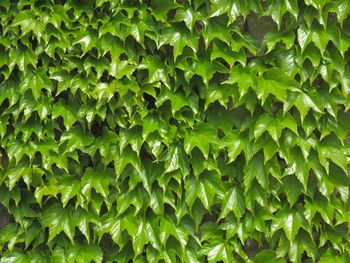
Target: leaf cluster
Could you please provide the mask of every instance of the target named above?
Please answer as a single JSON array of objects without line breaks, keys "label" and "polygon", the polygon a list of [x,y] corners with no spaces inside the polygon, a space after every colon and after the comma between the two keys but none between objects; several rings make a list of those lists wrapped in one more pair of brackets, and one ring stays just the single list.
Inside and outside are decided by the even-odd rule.
[{"label": "leaf cluster", "polygon": [[349,160],[350,102],[350,5],[348,0],[104,0],[13,0],[0,1],[0,202],[12,219],[0,229],[0,262],[306,262],[349,262],[350,244]]}]

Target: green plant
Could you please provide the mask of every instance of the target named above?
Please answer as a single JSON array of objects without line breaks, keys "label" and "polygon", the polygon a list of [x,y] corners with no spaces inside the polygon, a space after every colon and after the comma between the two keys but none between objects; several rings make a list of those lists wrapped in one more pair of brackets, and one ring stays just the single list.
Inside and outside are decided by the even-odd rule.
[{"label": "green plant", "polygon": [[68,0],[8,0],[0,2],[0,202],[10,216],[10,222],[0,222],[0,262],[225,262],[349,262],[350,242],[349,172],[350,90],[350,5],[348,0],[191,0],[110,0],[86,1]]}]

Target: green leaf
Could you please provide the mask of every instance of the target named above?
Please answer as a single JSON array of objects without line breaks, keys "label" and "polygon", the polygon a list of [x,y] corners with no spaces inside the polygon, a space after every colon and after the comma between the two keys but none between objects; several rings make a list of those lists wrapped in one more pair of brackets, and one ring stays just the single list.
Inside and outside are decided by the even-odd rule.
[{"label": "green leaf", "polygon": [[224,146],[228,148],[227,153],[229,158],[229,162],[231,162],[235,160],[242,151],[244,151],[247,159],[250,158],[250,154],[247,152],[249,151],[247,145],[248,145],[248,141],[240,136],[236,133],[230,133],[222,139],[222,144],[223,142]]},{"label": "green leaf", "polygon": [[64,209],[59,203],[55,203],[51,205],[44,208],[41,217],[42,225],[49,228],[49,236],[47,241],[48,243],[53,240],[56,236],[62,232],[62,231],[68,236],[72,243],[74,242],[74,230],[75,226],[72,224],[72,220],[70,212],[68,209]]},{"label": "green leaf", "polygon": [[272,229],[276,229],[283,228],[284,231],[289,241],[293,244],[297,235],[299,232],[303,233],[303,231],[299,231],[301,227],[305,230],[308,231],[308,225],[306,220],[303,214],[300,206],[297,207],[290,210],[285,209],[276,215],[276,220],[272,227]]},{"label": "green leaf", "polygon": [[291,243],[291,245],[289,255],[290,259],[295,262],[301,262],[301,258],[304,252],[305,251],[308,256],[313,258],[315,261],[316,253],[316,246],[309,234],[304,231],[302,231],[295,241],[296,242]]},{"label": "green leaf", "polygon": [[70,246],[70,247],[67,254],[68,254],[67,260],[70,262],[76,262],[80,263],[85,262],[89,262],[93,261],[97,263],[98,263],[102,262],[103,256],[100,246],[96,245],[85,245],[75,244],[74,246]]},{"label": "green leaf", "polygon": [[255,177],[259,183],[264,189],[268,189],[268,177],[266,173],[265,174],[265,170],[263,162],[263,158],[262,154],[261,154],[254,156],[246,166],[245,165],[244,172],[244,180],[245,192],[247,192],[251,186],[252,185],[252,181],[253,181]]},{"label": "green leaf", "polygon": [[150,198],[150,206],[154,212],[155,213],[158,215],[163,215],[164,213],[164,196],[162,191],[161,188],[157,187],[152,191]]},{"label": "green leaf", "polygon": [[75,39],[74,44],[80,44],[84,53],[85,53],[93,48],[97,46],[97,36],[94,32],[84,31],[84,33],[80,35]]},{"label": "green leaf", "polygon": [[260,252],[256,255],[255,263],[273,263],[275,262],[280,263],[285,263],[286,261],[285,259],[281,258],[277,258],[276,255],[275,251],[271,250],[264,250]]},{"label": "green leaf", "polygon": [[174,18],[173,21],[180,22],[184,21],[186,25],[187,28],[191,31],[192,31],[196,21],[201,18],[200,13],[195,12],[192,7],[188,6],[186,6],[182,8],[181,7],[176,9],[176,13]]},{"label": "green leaf", "polygon": [[217,0],[213,1],[210,2],[212,2],[212,6],[211,17],[218,16],[226,12],[229,18],[229,23],[233,23],[241,14],[245,18],[248,14],[252,6],[249,6],[253,3],[245,3],[245,2],[241,0],[235,1],[229,1],[229,4],[223,0]]},{"label": "green leaf", "polygon": [[35,189],[35,193],[34,194],[37,201],[41,206],[43,196],[51,196],[56,197],[57,193],[58,193],[57,182],[50,181],[48,185],[39,186]]},{"label": "green leaf", "polygon": [[187,159],[187,155],[181,147],[177,145],[178,146],[171,146],[169,150],[167,156],[167,161],[165,167],[165,172],[171,172],[180,169],[184,177],[186,177],[189,173],[189,164]]},{"label": "green leaf", "polygon": [[186,133],[184,143],[184,147],[187,154],[191,155],[192,150],[194,147],[198,147],[206,158],[207,160],[209,156],[209,154],[210,144],[215,145],[219,143],[219,139],[217,138],[216,131],[213,127],[208,124],[202,123],[198,123],[200,124],[195,125],[194,129],[188,133]]},{"label": "green leaf", "polygon": [[294,90],[298,87],[298,83],[284,72],[280,70],[276,69],[271,69],[263,74],[263,76],[258,77],[257,94],[258,98],[264,103],[267,98],[270,94],[274,95],[279,100],[286,103],[287,95],[287,90]]},{"label": "green leaf", "polygon": [[169,69],[166,64],[162,63],[162,62],[158,56],[148,56],[144,59],[143,59],[142,63],[139,67],[139,69],[148,69],[149,74],[148,77],[148,83],[155,83],[160,81],[161,82],[166,86],[169,88],[169,77],[168,73]]},{"label": "green leaf", "polygon": [[226,0],[58,1],[0,0],[0,244],[0,262],[228,262],[349,262],[349,240],[350,80],[350,4],[348,0],[264,0]]},{"label": "green leaf", "polygon": [[61,100],[57,103],[55,103],[52,112],[52,117],[55,118],[59,117],[60,116],[63,118],[65,126],[66,126],[67,130],[68,130],[72,127],[75,122],[79,120],[79,116],[77,114],[79,105],[75,104],[71,105],[72,104],[66,104]]},{"label": "green leaf", "polygon": [[[293,32],[289,32],[282,34],[278,32],[273,31],[269,31],[264,37],[263,44],[262,43],[263,46],[266,45],[268,50],[266,51],[268,52],[270,52],[277,46],[275,45],[282,41],[285,45],[287,49],[291,48],[294,44],[295,38],[295,36]],[[275,3],[279,1],[274,1]]]},{"label": "green leaf", "polygon": [[19,180],[20,180],[21,176],[23,176],[27,174],[31,174],[31,171],[29,165],[25,159],[23,159],[15,166],[9,166],[8,169],[1,173],[1,184],[5,179],[8,188],[10,191],[13,190]]},{"label": "green leaf", "polygon": [[7,224],[0,229],[0,247],[2,248],[5,243],[7,243],[10,250],[12,250],[16,242],[19,230],[17,225],[13,223],[9,223],[11,224]]},{"label": "green leaf", "polygon": [[61,201],[63,205],[63,207],[67,207],[66,206],[70,199],[71,199],[75,196],[76,196],[80,193],[81,185],[80,180],[77,179],[68,175],[64,176],[62,176],[58,184],[58,188],[61,194]]},{"label": "green leaf", "polygon": [[16,15],[12,22],[11,27],[13,27],[20,26],[22,31],[22,35],[24,35],[32,31],[40,41],[41,37],[42,39],[42,35],[45,29],[45,27],[44,23],[42,23],[41,19],[36,19],[39,17],[31,10],[25,10],[27,11],[23,11]]},{"label": "green leaf", "polygon": [[188,237],[187,232],[184,228],[180,226],[176,226],[171,220],[165,217],[161,219],[160,224],[160,238],[162,243],[165,244],[171,234],[180,244],[183,250],[187,244],[188,240]]},{"label": "green leaf", "polygon": [[238,50],[240,51],[235,51],[231,50],[228,46],[223,43],[219,42],[214,42],[213,45],[213,50],[210,55],[210,59],[213,60],[217,58],[221,58],[225,60],[231,67],[231,69],[236,61],[240,62],[243,67],[246,63],[246,55],[243,50],[243,49]]},{"label": "green leaf", "polygon": [[29,89],[31,90],[33,95],[36,100],[40,97],[42,89],[44,89],[50,92],[52,88],[52,84],[46,73],[42,67],[35,72],[28,71],[26,76],[22,82],[20,83],[21,89],[21,93],[23,94]]},{"label": "green leaf", "polygon": [[234,260],[230,251],[225,245],[226,244],[218,244],[211,248],[210,247],[210,251],[208,251],[208,261],[211,262],[216,262],[222,260],[226,263],[230,262],[234,262]]},{"label": "green leaf", "polygon": [[292,206],[296,203],[299,197],[302,192],[303,186],[297,178],[293,175],[288,175],[282,179],[289,204]]},{"label": "green leaf", "polygon": [[234,213],[238,220],[242,217],[245,212],[246,208],[245,204],[244,193],[242,189],[237,187],[236,187],[232,189],[232,192],[228,192],[227,197],[226,195],[222,203],[222,206],[220,218],[222,218],[226,217],[229,212],[231,211],[235,212]]},{"label": "green leaf", "polygon": [[152,1],[151,7],[153,11],[153,16],[154,14],[155,18],[163,22],[165,22],[167,19],[167,14],[169,11],[170,10],[176,8],[176,1],[168,1],[164,3],[163,1],[159,0],[154,0],[156,1]]},{"label": "green leaf", "polygon": [[104,169],[101,167],[99,167],[95,170],[94,170],[90,168],[87,169],[83,176],[81,180],[81,192],[89,202],[90,198],[91,192],[92,187],[96,192],[100,194],[106,199],[107,199],[109,192],[109,185],[113,176],[112,172],[108,169]]},{"label": "green leaf", "polygon": [[177,66],[184,71],[185,79],[188,83],[190,80],[195,75],[201,76],[204,82],[206,87],[210,86],[209,85],[209,81],[213,78],[215,72],[222,73],[228,73],[228,69],[222,64],[219,62],[215,60],[211,62],[209,58],[210,57],[201,57],[198,59],[182,59],[180,63]]},{"label": "green leaf", "polygon": [[277,23],[279,29],[280,29],[282,21],[284,15],[287,11],[287,7],[285,2],[284,1],[280,1],[274,0],[276,1],[271,1],[269,7],[269,13],[271,14],[271,18]]},{"label": "green leaf", "polygon": [[348,262],[348,260],[346,256],[346,254],[340,255],[338,255],[337,251],[334,249],[330,248],[328,249],[327,249],[325,253],[321,256],[319,261],[320,263],[333,262],[339,262],[343,263]]},{"label": "green leaf", "polygon": [[135,256],[141,254],[143,251],[145,245],[149,242],[148,240],[148,236],[146,231],[146,227],[144,222],[141,222],[137,230],[137,234],[133,240],[133,247],[135,254]]},{"label": "green leaf", "polygon": [[282,132],[283,129],[287,128],[294,132],[296,134],[298,134],[297,127],[297,125],[293,117],[288,113],[283,116],[280,112],[276,117],[272,116],[266,113],[262,115],[261,115],[257,122],[256,123],[254,131],[254,135],[255,139],[257,139],[266,131],[267,131],[279,146],[279,140],[281,136]]},{"label": "green leaf", "polygon": [[224,23],[218,19],[213,18],[210,23],[209,22],[204,32],[203,35],[206,47],[213,39],[217,38],[229,45],[230,45],[231,41],[231,39],[229,29]]},{"label": "green leaf", "polygon": [[195,201],[197,197],[197,182],[195,177],[193,176],[189,176],[187,177],[186,178],[184,182],[185,194],[185,196],[186,202],[190,208],[191,208]]}]

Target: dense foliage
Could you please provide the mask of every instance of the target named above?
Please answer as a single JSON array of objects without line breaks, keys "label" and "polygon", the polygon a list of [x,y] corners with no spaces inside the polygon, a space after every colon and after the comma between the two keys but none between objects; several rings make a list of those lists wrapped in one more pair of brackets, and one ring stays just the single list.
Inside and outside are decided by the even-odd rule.
[{"label": "dense foliage", "polygon": [[84,0],[5,0],[0,2],[0,201],[2,205],[0,228],[0,262],[248,262],[349,262],[350,244],[349,171],[350,149],[347,137],[350,130],[350,4],[348,0],[180,0]]}]

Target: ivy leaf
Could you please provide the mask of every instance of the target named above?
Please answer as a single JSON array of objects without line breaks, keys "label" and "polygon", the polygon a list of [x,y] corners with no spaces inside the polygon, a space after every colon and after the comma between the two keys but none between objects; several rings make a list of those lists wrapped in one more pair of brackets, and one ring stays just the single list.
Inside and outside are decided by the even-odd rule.
[{"label": "ivy leaf", "polygon": [[254,156],[246,166],[244,169],[244,180],[245,192],[247,192],[252,185],[254,178],[256,178],[259,183],[264,189],[268,189],[268,178],[265,172],[265,170],[263,162],[263,158],[262,153],[258,155]]},{"label": "ivy leaf", "polygon": [[141,62],[143,63],[139,65],[139,69],[148,69],[149,74],[148,79],[148,83],[155,83],[159,81],[169,88],[169,74],[168,76],[169,71],[168,67],[163,63],[161,61],[159,57],[155,56],[148,56]]},{"label": "ivy leaf", "polygon": [[238,17],[238,16],[242,14],[244,18],[248,15],[250,8],[251,3],[245,3],[245,2],[241,0],[233,1],[229,1],[229,3],[226,2],[228,1],[222,0],[215,0],[210,2],[212,2],[211,16],[210,14],[210,17],[220,16],[226,12],[229,18],[229,24],[233,23]]},{"label": "ivy leaf", "polygon": [[347,262],[346,255],[338,255],[336,250],[331,248],[328,248],[325,253],[321,256],[319,261],[320,263],[324,263],[333,261],[340,262],[344,263]]},{"label": "ivy leaf", "polygon": [[219,143],[219,139],[217,138],[216,131],[213,127],[208,124],[201,123],[196,125],[195,125],[194,129],[190,132],[185,135],[184,147],[187,154],[191,155],[191,152],[194,147],[198,147],[206,158],[207,160],[209,156],[209,150],[210,144],[214,145]]},{"label": "ivy leaf", "polygon": [[196,21],[201,18],[200,13],[195,12],[190,6],[186,6],[182,8],[177,8],[175,16],[173,20],[177,22],[184,21],[186,25],[187,28],[191,31],[192,31]]},{"label": "ivy leaf", "polygon": [[112,211],[107,212],[109,213],[104,214],[102,218],[101,219],[101,227],[100,232],[101,230],[102,234],[106,232],[110,234],[113,241],[117,243],[118,243],[122,240],[120,240],[121,236],[121,232],[124,230],[124,226],[122,226],[120,218],[117,218],[116,215],[113,214]]},{"label": "ivy leaf", "polygon": [[66,206],[70,199],[71,199],[75,196],[76,196],[80,193],[81,185],[80,181],[76,178],[65,175],[67,176],[62,176],[59,181],[58,187],[59,191],[61,194],[61,201],[63,205],[63,207],[67,207]]},{"label": "ivy leaf", "polygon": [[66,131],[61,135],[60,142],[61,140],[61,145],[67,142],[65,149],[66,152],[70,152],[75,150],[76,149],[83,150],[83,151],[94,142],[94,138],[92,134],[85,134],[81,128],[80,126],[76,126],[69,130],[70,131]]},{"label": "ivy leaf", "polygon": [[281,258],[277,258],[276,255],[275,251],[271,250],[266,250],[259,252],[256,256],[255,262],[260,263],[275,263],[273,262],[281,263],[285,263],[286,261],[285,259]]},{"label": "ivy leaf", "polygon": [[257,85],[257,81],[255,77],[251,74],[251,72],[245,69],[240,65],[232,67],[230,76],[228,80],[224,83],[233,84],[237,83],[239,89],[240,97],[242,97],[249,92],[249,88],[256,89]]},{"label": "ivy leaf", "polygon": [[282,132],[283,129],[287,128],[291,130],[296,134],[298,134],[297,127],[297,125],[293,117],[288,113],[283,116],[281,113],[277,115],[279,116],[273,117],[266,113],[262,115],[261,115],[259,119],[257,120],[254,131],[254,135],[255,139],[257,139],[264,133],[262,132],[268,131],[268,132],[277,144],[279,144],[279,140],[281,136]]},{"label": "ivy leaf", "polygon": [[64,209],[59,203],[55,203],[46,207],[43,211],[41,217],[42,222],[43,226],[49,228],[49,233],[48,242],[52,241],[55,237],[63,231],[68,237],[73,244],[74,240],[74,225],[72,224],[72,220],[70,212],[68,209]]},{"label": "ivy leaf", "polygon": [[327,157],[331,160],[343,170],[346,175],[347,173],[347,169],[348,161],[346,155],[339,149],[341,145],[332,144],[334,143],[329,140],[324,142],[325,143],[320,143],[320,144],[316,146],[319,154],[320,162],[326,169],[328,172],[328,164]]},{"label": "ivy leaf", "polygon": [[35,189],[35,193],[34,194],[37,201],[41,206],[43,196],[51,196],[56,197],[57,193],[58,193],[58,189],[56,183],[51,181],[48,185],[39,186]]},{"label": "ivy leaf", "polygon": [[184,181],[185,194],[185,198],[186,202],[190,208],[191,208],[195,201],[197,197],[197,184],[198,184],[195,177],[193,176],[188,176]]},{"label": "ivy leaf", "polygon": [[287,102],[284,106],[284,112],[285,112],[290,109],[290,108],[293,104],[297,108],[300,113],[301,117],[301,119],[303,122],[310,109],[312,109],[316,112],[321,113],[323,113],[323,108],[320,103],[317,99],[316,94],[310,95],[306,93],[301,93],[297,92],[295,93],[291,93],[289,98],[288,98]]},{"label": "ivy leaf", "polygon": [[205,45],[208,46],[211,41],[216,38],[219,39],[229,45],[231,44],[231,39],[230,35],[229,28],[218,19],[213,18],[210,23],[209,22],[203,34]]},{"label": "ivy leaf", "polygon": [[45,26],[40,19],[36,19],[34,18],[39,17],[31,10],[27,10],[22,12],[21,12],[15,16],[12,22],[11,27],[13,27],[20,26],[22,31],[22,35],[25,35],[32,31],[40,41],[45,30]]},{"label": "ivy leaf", "polygon": [[189,174],[189,166],[186,153],[184,151],[180,146],[171,146],[169,150],[167,156],[167,162],[165,166],[165,172],[171,172],[180,169],[183,174],[184,178],[185,177]]},{"label": "ivy leaf", "polygon": [[176,2],[177,1],[167,1],[165,4],[164,2],[159,0],[154,0],[156,1],[152,1],[151,7],[153,11],[153,16],[154,14],[155,18],[163,22],[165,22],[167,19],[167,13],[170,12],[168,11],[177,7]]},{"label": "ivy leaf", "polygon": [[138,157],[136,152],[135,152],[129,147],[128,147],[123,151],[122,155],[118,154],[114,160],[116,172],[117,177],[119,177],[122,172],[127,165],[130,164],[139,172],[141,172],[141,163]]},{"label": "ivy leaf", "polygon": [[277,23],[279,29],[280,29],[282,21],[284,15],[287,11],[286,3],[283,1],[271,1],[269,7],[269,13],[271,13],[271,16],[273,20]]},{"label": "ivy leaf", "polygon": [[135,255],[138,255],[142,253],[145,245],[149,242],[148,240],[148,236],[146,230],[145,223],[143,222],[141,222],[137,230],[137,234],[134,239],[133,242],[133,248],[135,252]]},{"label": "ivy leaf", "polygon": [[246,209],[243,190],[240,188],[236,187],[232,189],[232,192],[228,192],[227,196],[225,197],[223,202],[221,211],[222,210],[221,214],[219,218],[223,218],[227,216],[227,214],[231,211],[233,211],[238,220],[242,217]]},{"label": "ivy leaf", "polygon": [[190,107],[195,115],[196,113],[197,115],[198,107],[198,99],[197,95],[193,94],[191,94],[187,96],[182,92],[178,90],[178,91],[174,92],[167,90],[165,90],[161,92],[161,93],[158,97],[158,99],[156,103],[157,107],[158,107],[168,100],[171,102],[172,108],[172,114],[174,115],[179,111],[185,107]]},{"label": "ivy leaf", "polygon": [[341,0],[339,4],[338,6],[337,4],[338,10],[339,13],[337,13],[339,17],[340,22],[342,23],[344,19],[345,19],[350,8],[350,6],[348,2],[344,0]]},{"label": "ivy leaf", "polygon": [[244,138],[243,138],[236,133],[231,133],[227,135],[222,139],[222,143],[228,148],[228,152],[229,162],[231,162],[235,160],[242,151],[244,151],[246,155],[246,158],[250,158],[250,155],[249,150],[247,146],[248,145],[248,141]]},{"label": "ivy leaf", "polygon": [[107,199],[109,192],[109,184],[113,175],[112,174],[110,170],[106,169],[105,170],[100,167],[99,166],[96,170],[90,169],[92,168],[87,169],[82,177],[81,181],[82,189],[81,187],[81,192],[89,202],[91,194],[91,189],[94,188],[96,192],[100,194],[106,199]]},{"label": "ivy leaf", "polygon": [[220,244],[213,247],[208,254],[208,258],[209,262],[216,262],[220,260],[224,260],[224,262],[233,262],[233,259],[231,254],[224,244]]},{"label": "ivy leaf", "polygon": [[8,81],[4,81],[0,84],[0,88],[2,91],[0,94],[0,101],[1,105],[6,99],[8,99],[9,105],[10,107],[14,105],[18,100],[20,96],[19,92],[16,91],[18,86],[18,84],[12,80],[6,80]]},{"label": "ivy leaf", "polygon": [[79,116],[77,115],[78,109],[78,105],[76,104],[70,105],[72,104],[66,104],[61,100],[57,103],[55,103],[55,104],[52,111],[52,117],[55,118],[59,117],[60,116],[63,118],[65,126],[66,126],[67,130],[68,130],[72,127],[75,122],[79,120]]},{"label": "ivy leaf", "polygon": [[291,158],[289,163],[289,167],[285,169],[285,170],[284,174],[288,175],[293,174],[295,174],[298,179],[302,184],[304,187],[304,189],[308,189],[307,188],[309,177],[309,173],[310,167],[308,163],[305,164],[305,161],[300,152],[301,151],[293,151]]},{"label": "ivy leaf", "polygon": [[213,45],[213,51],[211,52],[210,59],[213,60],[218,58],[222,58],[223,59],[233,68],[234,63],[237,61],[241,63],[241,65],[245,66],[246,62],[246,55],[243,50],[243,49],[238,50],[240,51],[232,51],[230,47],[229,47],[223,43],[219,42],[218,43],[214,42]]},{"label": "ivy leaf", "polygon": [[75,244],[74,246],[70,246],[69,250],[67,254],[68,254],[67,260],[71,262],[89,262],[93,261],[97,263],[98,263],[102,262],[103,256],[100,246],[89,244],[91,245],[83,244],[85,245]]},{"label": "ivy leaf", "polygon": [[302,231],[295,241],[296,242],[291,243],[291,245],[289,255],[291,259],[292,260],[296,262],[301,261],[301,257],[304,252],[305,251],[309,257],[315,258],[316,254],[316,246],[309,234],[304,231]]},{"label": "ivy leaf", "polygon": [[36,71],[38,72],[32,72],[28,71],[27,75],[24,80],[20,85],[21,85],[21,93],[25,93],[30,88],[33,94],[33,95],[36,100],[40,97],[42,88],[43,89],[45,89],[51,92],[52,84],[50,80],[46,74],[43,70],[43,68],[40,69]]},{"label": "ivy leaf", "polygon": [[15,66],[17,65],[20,70],[25,73],[26,73],[28,65],[32,65],[35,69],[36,67],[37,55],[31,50],[27,48],[21,47],[17,49],[11,49],[9,53],[9,65],[8,63],[9,72],[12,72]]},{"label": "ivy leaf", "polygon": [[182,248],[186,248],[185,247],[188,241],[188,236],[185,229],[180,226],[176,226],[171,220],[165,217],[161,219],[160,224],[160,238],[162,243],[164,244],[168,239],[171,234],[180,244]]},{"label": "ivy leaf", "polygon": [[86,31],[83,33],[75,39],[74,44],[80,44],[84,53],[85,53],[93,48],[97,46],[97,40],[98,42],[97,36],[98,35],[93,32]]},{"label": "ivy leaf", "polygon": [[14,166],[10,166],[4,171],[2,171],[1,176],[0,182],[2,183],[5,179],[10,192],[15,187],[17,183],[23,175],[32,173],[30,167],[28,163],[25,159],[22,159],[18,164]]},{"label": "ivy leaf", "polygon": [[287,49],[291,48],[293,46],[295,39],[294,33],[293,32],[289,32],[282,34],[278,33],[280,32],[269,31],[264,37],[263,43],[262,44],[263,46],[266,45],[268,49],[267,52],[269,53],[277,46],[275,45],[281,41],[285,44]]},{"label": "ivy leaf", "polygon": [[157,187],[152,191],[150,199],[150,206],[154,212],[158,215],[163,215],[164,213],[164,209],[163,202],[164,198],[163,193],[159,187]]},{"label": "ivy leaf", "polygon": [[292,206],[294,205],[302,192],[303,186],[297,178],[293,175],[289,175],[285,177],[282,180],[286,190],[285,190],[289,204]]},{"label": "ivy leaf", "polygon": [[301,227],[305,230],[307,231],[308,229],[307,222],[300,208],[300,206],[297,206],[299,207],[289,210],[285,209],[276,215],[277,217],[275,222],[273,226],[272,225],[272,229],[276,229],[283,228],[284,231],[289,241],[293,243],[298,233],[303,231],[299,231]]},{"label": "ivy leaf", "polygon": [[18,227],[16,224],[12,223],[8,224],[6,224],[0,231],[1,237],[0,239],[1,243],[0,243],[2,248],[3,246],[3,244],[7,243],[10,250],[13,250],[13,247],[16,242],[18,234]]},{"label": "ivy leaf", "polygon": [[264,103],[268,96],[272,94],[279,100],[286,103],[287,95],[287,91],[296,89],[298,85],[297,82],[288,76],[283,71],[276,69],[272,69],[265,72],[264,75],[259,77],[258,79],[257,94],[259,99]]},{"label": "ivy leaf", "polygon": [[185,79],[188,83],[194,75],[198,75],[201,76],[207,88],[209,86],[209,82],[212,78],[215,72],[226,73],[228,72],[228,69],[223,65],[217,61],[210,62],[210,61],[209,57],[203,57],[205,58],[195,59],[182,60],[178,65],[179,68],[185,71]]}]

